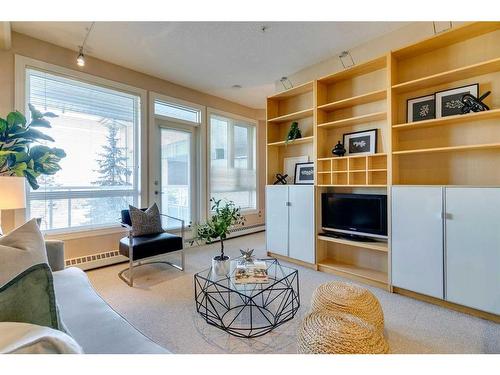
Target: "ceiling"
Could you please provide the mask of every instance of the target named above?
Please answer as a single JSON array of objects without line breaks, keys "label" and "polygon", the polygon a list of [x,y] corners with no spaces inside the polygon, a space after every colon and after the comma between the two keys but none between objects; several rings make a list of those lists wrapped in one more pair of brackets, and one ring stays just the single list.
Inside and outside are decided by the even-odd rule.
[{"label": "ceiling", "polygon": [[[343,50],[349,49],[404,26],[408,22],[96,22],[86,44],[86,54],[110,62],[254,108],[265,108],[265,97],[274,93],[274,82],[283,76],[290,75],[306,67],[336,55]],[[90,22],[12,22],[12,30],[76,51],[86,35]],[[232,85],[242,85],[233,89]]]}]

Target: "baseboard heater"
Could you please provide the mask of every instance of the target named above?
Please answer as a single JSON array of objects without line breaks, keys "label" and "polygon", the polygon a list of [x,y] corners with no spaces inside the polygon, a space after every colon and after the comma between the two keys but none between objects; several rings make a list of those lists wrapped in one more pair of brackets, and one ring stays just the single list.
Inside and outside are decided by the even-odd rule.
[{"label": "baseboard heater", "polygon": [[[74,258],[66,259],[65,264],[66,267],[77,267],[83,270],[88,270],[102,267],[125,262],[129,259],[120,254],[118,250],[113,250]],[[263,231],[265,230],[265,226],[261,224],[240,227],[231,229],[228,238],[234,238],[238,237]],[[194,247],[198,245],[194,244],[191,245],[192,239],[187,238],[185,241],[185,248]]]}]

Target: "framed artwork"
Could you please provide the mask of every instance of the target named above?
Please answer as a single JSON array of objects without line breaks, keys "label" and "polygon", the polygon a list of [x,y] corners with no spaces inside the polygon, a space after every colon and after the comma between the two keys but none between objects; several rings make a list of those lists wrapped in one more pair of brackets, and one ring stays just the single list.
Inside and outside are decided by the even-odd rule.
[{"label": "framed artwork", "polygon": [[346,150],[346,155],[361,155],[374,154],[376,153],[377,137],[377,129],[370,129],[372,130],[360,131],[351,133],[347,133],[343,134],[343,143]]},{"label": "framed artwork", "polygon": [[442,91],[435,93],[436,105],[436,118],[438,118],[456,115],[463,114],[462,108],[465,104],[461,100],[464,94],[471,94],[478,98],[479,87],[479,83],[470,85],[456,88]]},{"label": "framed artwork", "polygon": [[436,118],[435,117],[435,109],[436,107],[435,96],[433,93],[432,95],[422,96],[423,97],[412,98],[407,100],[407,123],[432,119]]},{"label": "framed artwork", "polygon": [[301,185],[314,185],[314,162],[307,162],[305,163],[297,163],[295,166],[295,176],[294,183]]},{"label": "framed artwork", "polygon": [[288,184],[293,184],[295,180],[294,178],[295,172],[295,165],[298,163],[302,163],[309,162],[309,156],[307,155],[302,155],[304,156],[290,157],[284,158],[284,165],[283,170],[285,175],[286,173],[288,176],[286,180]]}]

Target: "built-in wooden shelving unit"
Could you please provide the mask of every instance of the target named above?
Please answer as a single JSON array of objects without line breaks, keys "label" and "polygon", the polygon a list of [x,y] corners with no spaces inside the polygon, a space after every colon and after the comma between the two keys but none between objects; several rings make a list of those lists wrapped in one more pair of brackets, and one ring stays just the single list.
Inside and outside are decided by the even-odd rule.
[{"label": "built-in wooden shelving unit", "polygon": [[[481,22],[467,24],[406,47],[390,52],[386,55],[321,78],[268,98],[267,109],[267,184],[274,182],[274,173],[283,172],[283,157],[305,155],[315,162],[316,208],[316,266],[321,270],[390,289],[390,244],[382,242],[361,242],[321,236],[321,193],[334,191],[345,192],[387,194],[390,203],[391,186],[396,185],[425,185],[500,186],[500,74],[500,22]],[[407,100],[445,90],[479,82],[480,94],[491,91],[486,103],[492,110],[416,122],[407,122]],[[336,157],[330,152],[336,143],[343,140],[343,134],[377,128],[377,154],[371,155]],[[285,138],[292,121],[298,121],[303,138],[286,144]]]},{"label": "built-in wooden shelving unit", "polygon": [[317,159],[318,179],[318,185],[323,187],[328,186],[348,186],[350,185],[358,187],[363,186],[370,186],[383,187],[387,186],[387,154],[380,154],[345,157],[330,157]]},{"label": "built-in wooden shelving unit", "polygon": [[[319,79],[316,83],[316,141],[317,221],[317,233],[322,233],[320,206],[322,193],[331,191],[365,193],[381,192],[386,195],[390,178],[388,174],[390,161],[388,114],[387,98],[389,85],[388,76],[388,56],[383,56],[376,59]],[[388,265],[389,247],[387,243],[352,241],[318,235],[316,243],[316,257],[318,268],[323,271],[353,278],[384,288],[388,288]],[[377,128],[377,153],[372,155],[354,155],[339,157],[332,155],[332,149],[338,141],[342,142],[344,134]]]},{"label": "built-in wooden shelving unit", "polygon": [[[474,186],[500,185],[500,170],[496,167],[500,162],[500,128],[498,124],[500,117],[500,38],[500,22],[485,22],[468,24],[391,53],[391,88],[392,168],[392,185],[451,185]],[[411,123],[407,123],[406,108],[408,99],[479,82],[479,94],[491,90],[491,95],[484,101],[492,110],[484,112],[464,114]]]},{"label": "built-in wooden shelving unit", "polygon": [[[310,161],[314,161],[314,102],[313,91],[314,85],[312,81],[307,83],[277,94],[267,99],[267,124],[266,128],[267,148],[267,184],[272,184],[275,180],[276,173],[283,173],[284,159],[288,157],[301,156],[307,155]],[[286,138],[291,125],[294,121],[298,122],[302,137],[295,140],[286,142]]]}]

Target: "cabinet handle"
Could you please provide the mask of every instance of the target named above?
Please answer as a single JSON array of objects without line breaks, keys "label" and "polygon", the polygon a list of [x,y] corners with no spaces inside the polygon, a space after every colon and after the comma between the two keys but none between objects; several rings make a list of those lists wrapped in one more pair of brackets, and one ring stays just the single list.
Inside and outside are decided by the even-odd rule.
[{"label": "cabinet handle", "polygon": [[291,206],[292,205],[291,202],[285,202],[285,206]]}]

